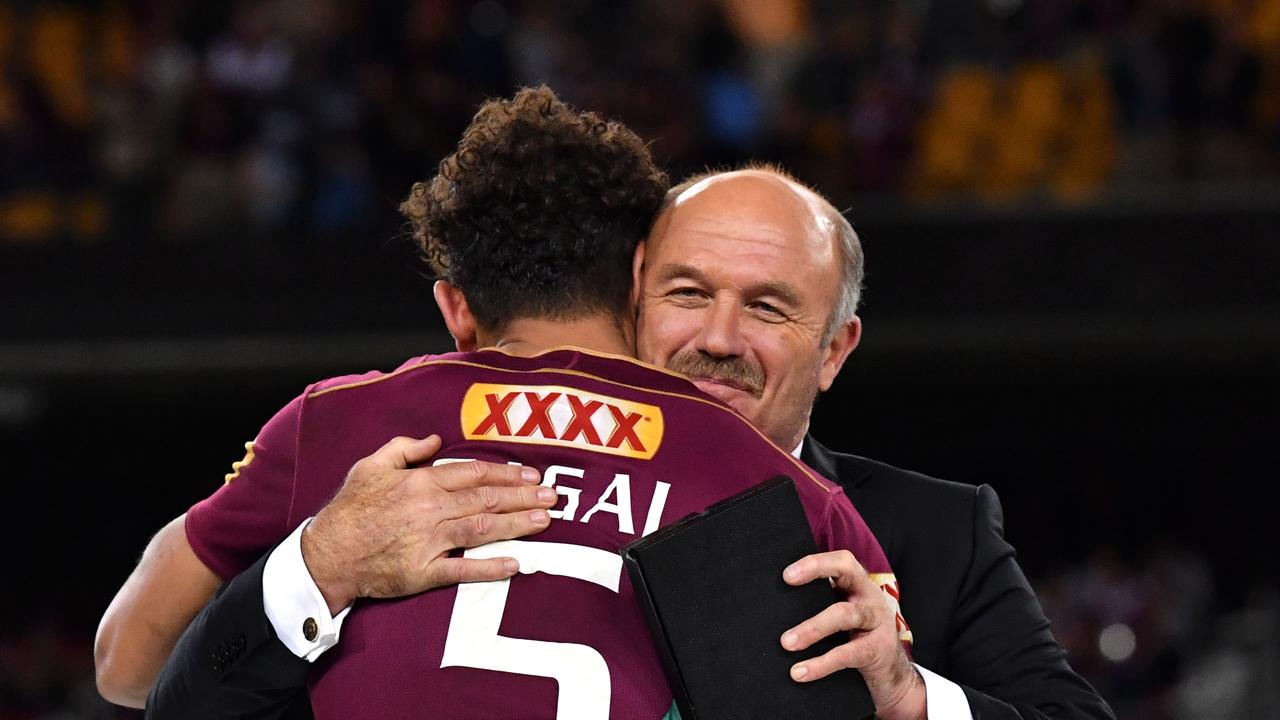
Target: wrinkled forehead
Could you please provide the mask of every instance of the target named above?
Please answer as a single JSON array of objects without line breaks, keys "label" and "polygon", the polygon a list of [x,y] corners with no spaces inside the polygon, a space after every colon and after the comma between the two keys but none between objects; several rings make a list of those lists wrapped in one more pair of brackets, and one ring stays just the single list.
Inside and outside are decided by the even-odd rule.
[{"label": "wrinkled forehead", "polygon": [[692,185],[671,200],[654,227],[650,240],[660,243],[674,232],[677,238],[681,230],[737,232],[750,232],[752,228],[787,237],[798,246],[807,244],[809,250],[824,256],[834,250],[835,228],[832,218],[834,211],[826,200],[804,186],[771,172],[758,170],[744,170],[709,176]]}]

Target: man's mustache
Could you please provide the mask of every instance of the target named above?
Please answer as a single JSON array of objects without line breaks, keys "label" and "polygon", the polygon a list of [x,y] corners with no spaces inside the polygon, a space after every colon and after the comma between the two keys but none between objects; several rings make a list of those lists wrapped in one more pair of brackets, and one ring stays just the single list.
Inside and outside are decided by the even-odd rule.
[{"label": "man's mustache", "polygon": [[693,379],[711,379],[736,386],[758,398],[762,394],[764,383],[764,374],[762,369],[757,365],[740,356],[724,357],[715,357],[697,350],[686,350],[674,355],[667,364],[667,369],[683,374]]}]

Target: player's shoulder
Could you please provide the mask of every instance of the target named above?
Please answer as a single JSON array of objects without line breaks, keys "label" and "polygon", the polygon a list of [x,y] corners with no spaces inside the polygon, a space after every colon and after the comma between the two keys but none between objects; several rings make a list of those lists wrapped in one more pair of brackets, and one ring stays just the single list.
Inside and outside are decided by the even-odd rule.
[{"label": "player's shoulder", "polygon": [[371,370],[366,372],[336,376],[324,379],[314,383],[307,387],[305,394],[308,400],[331,395],[337,395],[372,387],[390,380],[401,378],[408,379],[428,368],[434,367],[463,354],[459,352],[445,355],[425,355],[409,358],[392,370]]},{"label": "player's shoulder", "polygon": [[508,380],[528,380],[537,377],[537,384],[557,383],[580,384],[584,381],[641,392],[701,398],[701,392],[683,376],[631,358],[572,347],[559,347],[530,356],[510,354],[494,347],[476,351],[426,355],[410,358],[391,371],[377,370],[328,378],[308,386],[306,399],[339,395],[347,396],[404,384],[438,380],[443,377],[462,376],[473,379],[480,373]]},{"label": "player's shoulder", "polygon": [[[802,489],[802,494],[839,495],[843,490],[810,468],[785,449],[778,446],[748,420],[728,405],[702,391],[684,375],[629,357],[572,347],[553,348],[529,358],[508,358],[500,362],[541,364],[544,371],[558,371],[641,393],[646,401],[668,408],[677,408],[684,427],[697,426],[697,437],[715,436],[721,439],[719,445],[731,453],[733,462],[754,464],[792,477]],[[704,458],[713,456],[705,444],[691,437],[682,446],[687,448],[697,445],[692,453]]]}]

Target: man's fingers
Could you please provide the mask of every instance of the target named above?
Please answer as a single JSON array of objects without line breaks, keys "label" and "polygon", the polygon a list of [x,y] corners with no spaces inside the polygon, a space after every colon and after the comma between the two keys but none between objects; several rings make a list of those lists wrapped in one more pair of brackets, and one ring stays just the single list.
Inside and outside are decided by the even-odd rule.
[{"label": "man's fingers", "polygon": [[444,521],[438,526],[442,535],[449,543],[451,548],[469,548],[500,540],[513,539],[539,532],[547,527],[550,521],[546,510],[536,510],[499,514],[485,513]]},{"label": "man's fingers", "polygon": [[871,590],[876,589],[865,570],[850,551],[839,550],[805,556],[786,568],[783,573],[784,580],[789,584],[797,586],[806,584],[818,578],[830,578],[835,586],[852,595]]},{"label": "man's fingers", "polygon": [[860,572],[865,573],[851,552],[842,550],[807,555],[784,569],[784,580],[793,585],[802,585],[819,578],[835,578]]},{"label": "man's fingers", "polygon": [[400,469],[404,469],[424,462],[432,457],[442,446],[442,439],[437,435],[431,435],[425,438],[419,439],[404,437],[396,437],[389,441],[372,454],[368,459],[382,465]]},{"label": "man's fingers", "polygon": [[477,559],[473,558],[441,558],[432,563],[426,589],[447,586],[465,582],[479,582],[501,580],[511,577],[518,572],[518,562],[512,558]]},{"label": "man's fingers", "polygon": [[558,495],[553,488],[536,485],[525,485],[521,487],[503,487],[485,486],[477,488],[460,490],[449,494],[451,502],[445,509],[448,518],[460,518],[481,513],[514,513],[522,510],[549,509],[557,503]]},{"label": "man's fingers", "polygon": [[535,484],[539,481],[540,475],[536,469],[531,467],[478,461],[458,462],[422,469],[417,472],[423,477],[428,477],[439,487],[446,490],[454,491],[485,486],[509,486],[516,487]]},{"label": "man's fingers", "polygon": [[805,649],[822,639],[839,632],[843,633],[872,629],[883,619],[876,615],[875,611],[855,602],[838,602],[828,607],[815,616],[784,633],[780,639],[784,648],[791,651],[796,651]]},{"label": "man's fingers", "polygon": [[808,682],[822,678],[842,669],[868,667],[875,657],[874,647],[870,636],[861,636],[835,648],[824,655],[794,664],[790,672],[792,679],[801,682]]}]

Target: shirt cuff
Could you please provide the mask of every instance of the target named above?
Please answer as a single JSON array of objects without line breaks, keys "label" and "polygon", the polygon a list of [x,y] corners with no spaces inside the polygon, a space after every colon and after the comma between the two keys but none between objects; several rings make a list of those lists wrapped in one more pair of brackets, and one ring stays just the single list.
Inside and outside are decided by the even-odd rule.
[{"label": "shirt cuff", "polygon": [[265,612],[278,637],[293,654],[313,663],[318,657],[338,642],[342,624],[351,608],[345,608],[331,618],[325,599],[310,574],[303,559],[300,542],[302,533],[311,521],[309,517],[269,555],[263,571],[263,603]]},{"label": "shirt cuff", "polygon": [[959,685],[916,664],[915,666],[925,683],[928,720],[973,720],[973,715],[966,696]]}]

